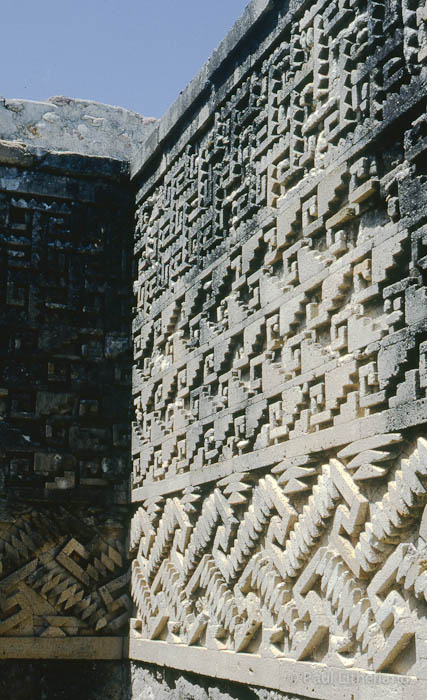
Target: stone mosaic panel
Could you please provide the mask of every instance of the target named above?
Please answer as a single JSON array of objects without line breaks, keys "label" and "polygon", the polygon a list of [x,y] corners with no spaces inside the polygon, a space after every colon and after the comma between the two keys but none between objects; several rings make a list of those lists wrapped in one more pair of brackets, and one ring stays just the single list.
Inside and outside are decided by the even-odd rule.
[{"label": "stone mosaic panel", "polygon": [[[426,299],[426,41],[425,7],[419,2],[336,0],[329,2],[272,2],[247,31],[242,43],[200,87],[199,99],[163,141],[149,150],[135,181],[139,187],[135,249],[133,495],[136,510],[132,525],[134,617],[130,657],[245,682],[252,668],[252,683],[306,694],[308,684],[292,685],[289,674],[322,667],[353,672],[358,679],[375,672],[425,688],[427,625],[425,555],[427,544],[424,509],[427,502]],[[318,687],[310,697],[329,697],[332,690]]]},{"label": "stone mosaic panel", "polygon": [[49,491],[78,488],[83,496],[86,488],[113,489],[127,478],[129,371],[129,262],[128,258],[129,222],[128,200],[124,181],[120,182],[120,163],[112,167],[109,182],[90,160],[73,156],[80,168],[98,178],[96,183],[69,172],[73,164],[72,156],[57,156],[57,173],[42,170],[43,160],[24,170],[0,164],[0,300],[0,411],[1,451],[4,457],[3,483],[8,493],[45,497]]},{"label": "stone mosaic panel", "polygon": [[121,658],[130,605],[125,544],[126,540],[130,381],[129,324],[130,227],[127,168],[119,161],[35,152],[20,145],[2,142],[0,152],[0,656],[16,658]]},{"label": "stone mosaic panel", "polygon": [[[130,604],[125,550],[126,512],[111,508],[110,517],[106,517],[105,509],[91,506],[68,508],[63,505],[39,508],[28,505],[16,506],[12,509],[3,509],[0,527],[1,576],[0,581],[0,647],[4,637],[20,638],[24,637],[65,639],[71,637],[125,634]],[[15,650],[20,643],[16,638]]]}]

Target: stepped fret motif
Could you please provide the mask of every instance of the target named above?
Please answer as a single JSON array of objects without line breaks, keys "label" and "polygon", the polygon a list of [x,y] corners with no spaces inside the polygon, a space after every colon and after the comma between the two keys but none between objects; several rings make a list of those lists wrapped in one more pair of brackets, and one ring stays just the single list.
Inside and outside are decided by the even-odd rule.
[{"label": "stepped fret motif", "polygon": [[304,695],[306,688],[283,681],[290,663],[302,672],[310,663],[353,672],[363,678],[383,672],[400,679],[426,679],[425,517],[427,478],[426,408],[425,197],[425,9],[420,2],[335,0],[316,3],[269,3],[240,46],[239,60],[217,65],[192,108],[182,115],[166,144],[159,128],[157,151],[149,151],[134,179],[138,186],[135,270],[132,477],[132,594],[136,607],[130,638],[131,657],[191,670],[192,665],[247,684],[246,668],[253,669],[254,683]]}]

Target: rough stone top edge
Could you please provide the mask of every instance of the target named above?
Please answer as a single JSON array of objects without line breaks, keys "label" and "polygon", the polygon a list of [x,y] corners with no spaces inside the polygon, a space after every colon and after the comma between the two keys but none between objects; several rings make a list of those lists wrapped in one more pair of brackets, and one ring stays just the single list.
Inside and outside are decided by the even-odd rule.
[{"label": "rough stone top edge", "polygon": [[23,98],[8,98],[0,95],[0,103],[5,102],[13,109],[14,104],[19,110],[19,105],[39,105],[49,107],[53,105],[57,107],[74,106],[88,108],[101,108],[103,111],[123,113],[130,115],[143,123],[150,122],[156,122],[159,120],[154,117],[147,117],[133,110],[117,105],[113,105],[94,100],[70,97],[62,95],[57,95],[41,100],[31,100]]},{"label": "rough stone top edge", "polygon": [[55,96],[42,101],[0,97],[0,139],[7,141],[18,141],[33,147],[39,147],[49,151],[76,153],[82,155],[106,157],[129,161],[142,145],[158,120],[151,117],[146,117],[135,112],[119,106],[107,105],[96,101],[60,96]]},{"label": "rough stone top edge", "polygon": [[214,74],[237,46],[253,28],[254,24],[260,20],[264,14],[277,5],[277,0],[251,0],[240,17],[231,28],[225,37],[206,62],[198,73],[181,93],[150,133],[141,148],[131,162],[131,177],[136,178],[162,143],[167,139],[171,132],[180,120],[196,101]]}]

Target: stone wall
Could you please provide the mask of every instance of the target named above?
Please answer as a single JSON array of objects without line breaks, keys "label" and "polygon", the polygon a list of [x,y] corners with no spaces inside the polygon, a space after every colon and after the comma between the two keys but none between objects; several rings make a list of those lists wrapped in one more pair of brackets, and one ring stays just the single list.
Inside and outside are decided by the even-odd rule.
[{"label": "stone wall", "polygon": [[427,198],[425,194],[426,110],[426,12],[422,2],[393,0],[275,1],[255,0],[204,68],[149,137],[132,168],[137,203],[133,394],[134,398],[133,450],[132,595],[137,610],[131,624],[130,656],[133,660],[307,697],[351,698],[380,697],[423,697],[427,691],[426,554],[427,450],[426,296],[425,291]]},{"label": "stone wall", "polygon": [[153,666],[145,664],[130,662],[130,686],[132,700],[304,700],[300,696],[284,694],[250,685],[233,683],[225,680],[213,679],[197,673],[197,669],[194,669],[194,673],[183,673],[172,668]]},{"label": "stone wall", "polygon": [[[116,108],[60,97],[41,103],[4,99],[0,108],[0,222],[0,619],[1,697],[55,700],[68,697],[153,699],[306,698],[350,700],[425,697],[427,689],[427,442],[426,159],[427,13],[422,0],[252,0],[243,16],[159,124]],[[131,285],[134,281],[132,470],[131,583],[127,563],[129,443]],[[134,264],[130,254],[135,206]],[[130,657],[131,671],[119,660]]]},{"label": "stone wall", "polygon": [[37,661],[27,662],[1,661],[0,666],[0,697],[4,700],[128,700],[129,676],[127,666],[117,661],[101,661],[97,662],[83,661]]},{"label": "stone wall", "polygon": [[69,98],[64,96],[56,96],[43,101],[33,101],[0,97],[0,138],[10,141],[17,141],[26,145],[53,151],[67,151],[84,155],[103,156],[129,161],[141,148],[146,138],[152,129],[156,120],[152,118],[148,118],[123,108],[107,105],[92,101]]},{"label": "stone wall", "polygon": [[19,143],[0,143],[0,478],[0,658],[47,659],[121,659],[130,606],[125,543],[128,519],[129,417],[130,373],[129,326],[131,214],[127,164],[122,161],[37,151]]}]

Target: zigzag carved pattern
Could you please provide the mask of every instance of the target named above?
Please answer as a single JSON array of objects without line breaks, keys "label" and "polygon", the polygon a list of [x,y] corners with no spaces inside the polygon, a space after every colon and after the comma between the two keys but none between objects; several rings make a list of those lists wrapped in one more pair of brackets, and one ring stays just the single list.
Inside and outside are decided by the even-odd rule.
[{"label": "zigzag carved pattern", "polygon": [[377,502],[370,504],[342,461],[334,458],[322,466],[319,477],[304,505],[294,505],[274,476],[264,476],[253,486],[249,503],[231,506],[218,486],[190,513],[187,494],[184,504],[178,496],[167,500],[157,526],[144,509],[140,507],[133,521],[133,545],[139,539],[139,549],[133,565],[132,594],[138,609],[136,627],[142,636],[150,639],[233,651],[319,661],[380,671],[393,670],[397,659],[411,644],[426,610],[427,590],[427,547],[424,542],[426,525],[421,520],[421,530],[414,535],[414,527],[427,503],[427,441],[421,437],[408,455],[401,458],[394,473]]},{"label": "zigzag carved pattern", "polygon": [[130,601],[127,591],[129,576],[125,569],[124,552],[119,540],[120,524],[108,531],[89,519],[81,518],[63,508],[55,508],[40,514],[36,509],[21,516],[0,539],[0,636],[20,636],[51,637],[84,636],[102,634],[114,635],[122,630],[127,623],[130,607]]}]

